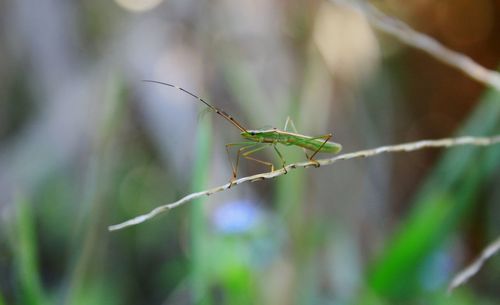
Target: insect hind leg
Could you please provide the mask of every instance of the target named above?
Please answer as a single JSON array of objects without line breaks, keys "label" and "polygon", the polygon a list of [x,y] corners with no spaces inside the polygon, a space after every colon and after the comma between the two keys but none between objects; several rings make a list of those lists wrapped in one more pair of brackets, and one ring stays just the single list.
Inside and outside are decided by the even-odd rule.
[{"label": "insect hind leg", "polygon": [[[312,162],[314,162],[316,167],[320,167],[320,165],[318,161],[314,159],[314,157],[324,146],[331,138],[332,136],[331,132],[330,134],[328,134],[314,138],[315,139],[317,139],[324,138],[325,140],[314,152],[308,159]],[[307,157],[307,154],[306,155]]]}]

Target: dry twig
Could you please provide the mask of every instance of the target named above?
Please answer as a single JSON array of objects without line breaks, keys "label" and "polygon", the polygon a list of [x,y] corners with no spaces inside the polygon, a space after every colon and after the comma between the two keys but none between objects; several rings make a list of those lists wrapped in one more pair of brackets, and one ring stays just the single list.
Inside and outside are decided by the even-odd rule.
[{"label": "dry twig", "polygon": [[454,289],[459,286],[463,284],[467,281],[479,271],[484,263],[488,259],[500,250],[500,237],[484,249],[480,255],[476,260],[456,275],[450,283],[448,290],[448,294]]},{"label": "dry twig", "polygon": [[[338,161],[365,157],[369,157],[384,153],[393,152],[408,152],[431,147],[448,147],[465,145],[484,146],[500,143],[500,135],[489,137],[477,137],[467,136],[455,138],[448,138],[436,140],[426,140],[389,146],[384,146],[372,149],[342,154],[331,158],[316,160],[321,166],[333,164]],[[108,228],[111,231],[119,230],[124,228],[142,223],[162,213],[170,210],[202,196],[208,196],[228,189],[231,185],[229,183],[207,190],[190,194],[175,202],[157,207],[148,213],[141,215],[119,224],[113,225]],[[232,186],[247,182],[253,182],[272,178],[280,176],[293,169],[300,168],[314,167],[317,163],[308,161],[288,165],[284,168],[270,172],[250,176],[241,178],[233,182]]]},{"label": "dry twig", "polygon": [[332,3],[353,9],[365,16],[370,23],[376,28],[397,38],[402,42],[421,50],[429,54],[438,60],[461,71],[473,79],[494,88],[500,92],[500,73],[486,68],[480,65],[464,54],[449,49],[433,38],[429,36],[416,31],[402,21],[384,14],[375,7],[367,2],[356,0],[330,0]]}]

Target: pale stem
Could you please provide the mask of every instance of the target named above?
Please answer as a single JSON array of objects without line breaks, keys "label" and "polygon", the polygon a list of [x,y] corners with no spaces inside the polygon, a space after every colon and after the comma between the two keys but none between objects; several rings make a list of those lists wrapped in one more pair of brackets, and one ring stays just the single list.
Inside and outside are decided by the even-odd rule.
[{"label": "pale stem", "polygon": [[309,161],[290,164],[283,168],[271,172],[263,173],[245,177],[235,180],[232,184],[228,183],[214,188],[188,195],[175,202],[163,205],[156,208],[145,214],[133,218],[122,223],[107,227],[111,231],[119,230],[124,228],[142,223],[162,213],[182,205],[192,200],[199,198],[203,196],[208,196],[226,190],[230,187],[234,187],[242,183],[264,180],[280,176],[289,171],[299,168],[315,167],[318,163],[322,166],[329,165],[342,160],[348,160],[358,158],[369,157],[384,153],[395,152],[407,152],[434,147],[447,147],[468,145],[479,146],[489,146],[500,142],[500,135],[489,137],[479,137],[467,136],[455,138],[447,138],[435,140],[425,140],[389,146],[383,146],[372,149],[342,154],[329,158],[317,160],[317,163]]},{"label": "pale stem", "polygon": [[368,2],[356,0],[330,0],[330,2],[339,5],[352,9],[358,12],[366,18],[368,22],[378,29],[397,38],[404,43],[427,53],[442,62],[461,71],[466,75],[475,80],[500,91],[500,73],[486,68],[477,63],[469,57],[459,52],[454,51],[446,47],[435,39],[429,36],[414,30],[404,22],[396,18],[386,15]]}]

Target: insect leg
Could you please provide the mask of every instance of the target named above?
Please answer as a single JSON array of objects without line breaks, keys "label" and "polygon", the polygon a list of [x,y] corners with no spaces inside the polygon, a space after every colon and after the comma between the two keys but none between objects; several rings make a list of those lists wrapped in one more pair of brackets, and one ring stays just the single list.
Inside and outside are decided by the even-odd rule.
[{"label": "insect leg", "polygon": [[276,152],[282,163],[283,168],[285,172],[286,175],[287,173],[287,171],[285,167],[286,167],[286,162],[279,150],[277,149],[276,145],[273,145],[273,147]]},{"label": "insect leg", "polygon": [[[284,131],[287,131],[288,124],[290,124],[292,129],[295,133],[300,133],[297,130],[295,125],[293,121],[290,117],[291,116],[287,116],[286,123],[285,121]],[[308,156],[307,151],[304,147],[303,149],[304,153],[307,159],[310,159],[309,154]]]},{"label": "insect leg", "polygon": [[288,124],[290,124],[292,128],[292,129],[295,133],[299,133],[298,132],[293,121],[290,117],[291,116],[287,116],[286,123],[285,121],[284,131],[287,131]]},{"label": "insect leg", "polygon": [[316,138],[325,138],[325,140],[314,153],[310,156],[309,160],[316,163],[316,167],[319,167],[320,165],[314,158],[314,157],[323,147],[330,139],[332,136],[331,132],[330,134],[324,135]]},{"label": "insect leg", "polygon": [[[229,163],[230,163],[232,170],[232,176],[230,181],[231,183],[236,179],[239,162],[240,155],[243,150],[248,149],[255,146],[259,144],[260,143],[250,142],[240,142],[238,143],[230,143],[225,145],[226,150]],[[238,151],[236,159],[236,164],[235,166],[231,160],[230,148],[235,146],[241,146],[238,150]]]},{"label": "insect leg", "polygon": [[289,123],[291,120],[290,116],[287,116],[287,118],[285,122],[285,125],[283,129],[285,131],[287,131],[287,127]]},{"label": "insect leg", "polygon": [[269,144],[261,144],[262,146],[257,148],[250,151],[248,151],[242,154],[243,157],[249,160],[251,160],[265,165],[270,166],[271,172],[275,171],[274,170],[274,165],[270,162],[265,161],[255,158],[248,156],[263,149],[268,147]]}]

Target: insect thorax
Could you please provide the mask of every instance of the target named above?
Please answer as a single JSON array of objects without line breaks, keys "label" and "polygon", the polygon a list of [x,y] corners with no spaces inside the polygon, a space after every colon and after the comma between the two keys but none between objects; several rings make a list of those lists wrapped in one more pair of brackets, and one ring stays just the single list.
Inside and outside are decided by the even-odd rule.
[{"label": "insect thorax", "polygon": [[280,135],[278,131],[274,129],[270,129],[268,130],[250,130],[241,133],[241,136],[245,138],[254,142],[276,142],[280,141]]}]

